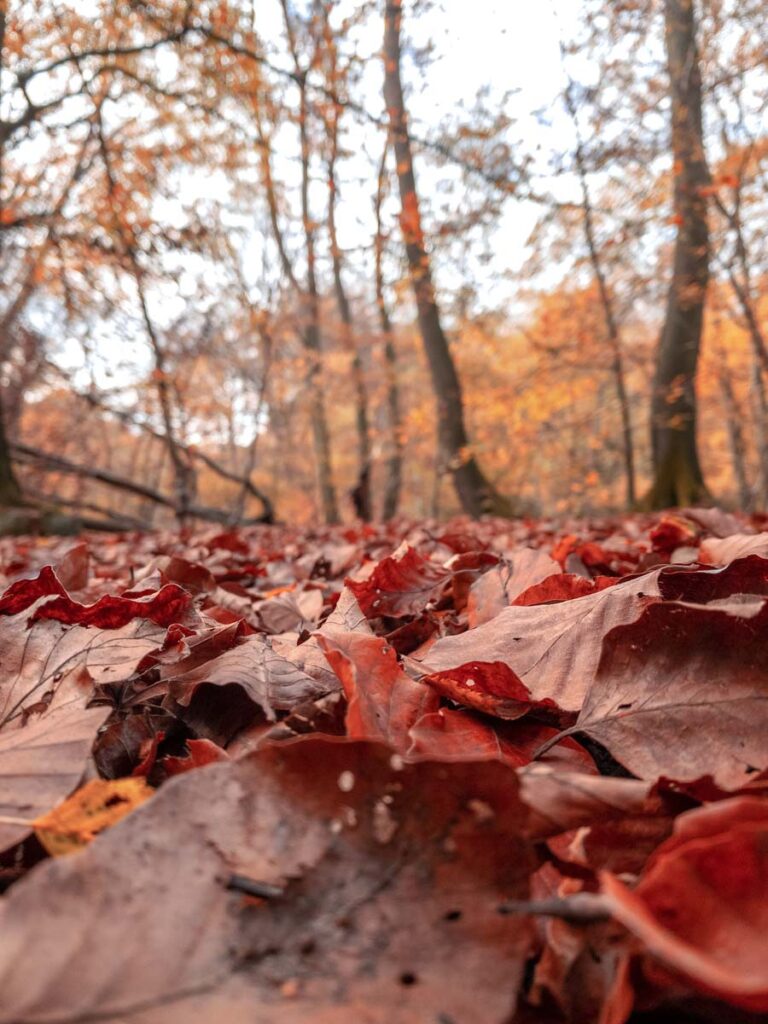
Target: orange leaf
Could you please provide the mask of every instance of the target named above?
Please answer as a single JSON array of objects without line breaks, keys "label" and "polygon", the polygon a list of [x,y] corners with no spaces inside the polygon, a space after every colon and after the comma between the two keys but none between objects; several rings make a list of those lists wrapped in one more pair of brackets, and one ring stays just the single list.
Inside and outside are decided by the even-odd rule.
[{"label": "orange leaf", "polygon": [[50,855],[58,856],[77,851],[85,846],[103,830],[112,826],[153,795],[154,791],[143,778],[133,777],[109,781],[95,779],[88,782],[52,811],[34,821],[34,828],[38,839]]}]

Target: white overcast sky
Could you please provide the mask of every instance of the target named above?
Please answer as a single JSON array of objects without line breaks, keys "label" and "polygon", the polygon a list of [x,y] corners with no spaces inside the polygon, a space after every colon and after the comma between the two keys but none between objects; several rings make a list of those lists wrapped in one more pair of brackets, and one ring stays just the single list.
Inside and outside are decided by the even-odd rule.
[{"label": "white overcast sky", "polygon": [[[415,133],[432,136],[442,121],[454,113],[462,103],[470,109],[480,88],[490,87],[492,97],[514,90],[511,106],[528,152],[540,145],[543,155],[558,145],[569,148],[571,128],[558,100],[564,81],[558,44],[573,37],[581,10],[581,0],[436,0],[431,9],[413,17],[409,0],[405,4],[404,37],[419,46],[432,42],[432,59],[426,73],[418,72],[406,56],[403,71],[409,91],[409,108]],[[494,260],[477,281],[483,306],[501,304],[510,298],[510,277],[515,277],[526,254],[526,241],[542,208],[524,201],[510,201],[493,232]],[[366,160],[363,172],[370,180],[352,180],[342,189],[343,201],[338,212],[341,243],[351,254],[370,245],[371,187],[371,163]],[[268,45],[273,39],[286,62],[282,18],[277,0],[256,0],[256,29]],[[183,280],[151,296],[154,314],[161,325],[182,314],[187,298]],[[222,189],[221,175],[210,169],[182,191],[202,196]],[[378,61],[372,62],[371,85],[363,99],[370,112],[378,115],[383,109]],[[357,136],[374,161],[380,152],[380,132],[349,126],[350,137]],[[380,51],[381,20],[374,16],[368,20],[364,48],[373,56]],[[438,176],[417,153],[417,174],[422,192],[427,196]],[[438,276],[438,283],[451,288],[460,285],[468,267],[446,267]],[[162,56],[158,65],[172,73],[177,61],[170,53]],[[67,356],[74,357],[80,346],[66,345]],[[369,275],[361,263],[359,278],[366,283]],[[559,191],[568,190],[568,181],[555,183]],[[363,164],[351,171],[354,179]],[[351,273],[356,262],[350,258]]]}]

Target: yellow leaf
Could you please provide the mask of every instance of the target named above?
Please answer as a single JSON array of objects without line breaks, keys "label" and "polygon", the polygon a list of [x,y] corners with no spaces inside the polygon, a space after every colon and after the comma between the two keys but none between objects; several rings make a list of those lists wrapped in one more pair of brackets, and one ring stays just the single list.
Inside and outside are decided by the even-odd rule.
[{"label": "yellow leaf", "polygon": [[38,839],[49,854],[59,856],[80,850],[102,831],[116,823],[153,795],[154,791],[141,777],[110,780],[94,779],[87,783],[51,812],[35,820],[34,827]]}]

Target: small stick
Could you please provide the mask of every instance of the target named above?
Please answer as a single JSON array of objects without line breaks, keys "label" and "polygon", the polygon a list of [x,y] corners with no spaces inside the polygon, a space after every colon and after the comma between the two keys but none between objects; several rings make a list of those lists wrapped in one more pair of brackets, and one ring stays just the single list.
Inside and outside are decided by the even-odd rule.
[{"label": "small stick", "polygon": [[249,896],[269,900],[283,897],[284,891],[282,887],[262,881],[252,879],[244,875],[232,874],[229,878],[225,886],[227,890],[239,892]]},{"label": "small stick", "polygon": [[608,920],[611,916],[602,897],[598,894],[580,893],[568,898],[526,901],[522,900],[509,901],[497,907],[497,912],[504,915],[513,914],[530,914],[555,917],[574,923],[583,924]]}]

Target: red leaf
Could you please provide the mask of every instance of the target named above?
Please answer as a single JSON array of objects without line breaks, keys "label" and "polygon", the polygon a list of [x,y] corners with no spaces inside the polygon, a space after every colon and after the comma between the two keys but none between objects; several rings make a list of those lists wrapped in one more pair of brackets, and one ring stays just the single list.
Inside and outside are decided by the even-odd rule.
[{"label": "red leaf", "polygon": [[617,578],[609,577],[598,577],[594,580],[590,580],[584,577],[569,573],[564,573],[557,575],[552,575],[540,582],[531,586],[521,594],[511,603],[516,606],[530,606],[571,600],[601,591],[618,582]]},{"label": "red leaf", "polygon": [[662,517],[659,523],[651,529],[649,536],[653,550],[667,557],[678,547],[689,546],[696,546],[701,531],[688,520],[672,515],[667,515]]},{"label": "red leaf", "polygon": [[144,740],[139,749],[139,754],[140,760],[131,773],[134,777],[147,777],[151,771],[155,764],[157,756],[158,746],[165,736],[165,732],[161,729],[151,737]]},{"label": "red leaf", "polygon": [[423,714],[436,710],[439,704],[438,694],[431,688],[408,677],[398,664],[395,651],[379,638],[359,633],[332,632],[321,637],[320,642],[343,687],[348,703],[346,719],[347,734],[353,739],[375,739],[384,741],[400,752],[405,752],[410,744],[409,729]]},{"label": "red leaf", "polygon": [[20,580],[11,585],[0,598],[0,614],[7,615],[14,615],[24,611],[41,598],[46,596],[59,595],[66,598],[66,591],[50,566],[44,566],[36,578]]},{"label": "red leaf", "polygon": [[230,759],[227,752],[209,739],[187,739],[188,757],[176,757],[169,755],[164,758],[161,763],[168,775],[177,775],[207,765]]},{"label": "red leaf", "polygon": [[450,570],[426,559],[413,548],[409,546],[400,557],[388,557],[379,562],[370,577],[362,582],[347,580],[347,586],[351,589],[364,613],[369,617],[387,616],[400,617],[417,614],[423,610],[429,601],[436,602],[452,574]]},{"label": "red leaf", "polygon": [[549,699],[538,701],[533,699],[527,687],[504,662],[477,662],[467,663],[456,668],[427,675],[423,680],[448,698],[479,711],[507,719],[518,719],[533,709],[558,710],[555,702]]},{"label": "red leaf", "polygon": [[[536,723],[517,723],[510,725],[485,721],[468,712],[442,708],[437,711],[425,714],[410,729],[411,746],[408,751],[409,760],[420,759],[467,762],[472,761],[497,760],[511,767],[521,767],[529,764],[538,747],[557,734],[555,729]],[[573,771],[588,771],[594,768],[591,759],[581,746],[570,740],[565,740],[552,751],[552,763],[563,769]]]},{"label": "red leaf", "polygon": [[181,620],[191,608],[192,600],[190,594],[174,584],[169,584],[145,598],[139,599],[106,595],[92,605],[84,605],[74,601],[66,593],[39,607],[33,617],[33,621],[44,619],[54,619],[63,623],[97,627],[104,629],[119,629],[135,618],[148,619],[162,626],[168,626]]},{"label": "red leaf", "polygon": [[764,800],[742,797],[686,813],[678,819],[673,836],[659,847],[634,891],[609,872],[601,874],[601,884],[614,916],[640,940],[639,952],[652,979],[658,978],[653,961],[673,972],[693,989],[756,1012],[768,1011],[768,958],[765,939],[768,934],[768,808]]}]

